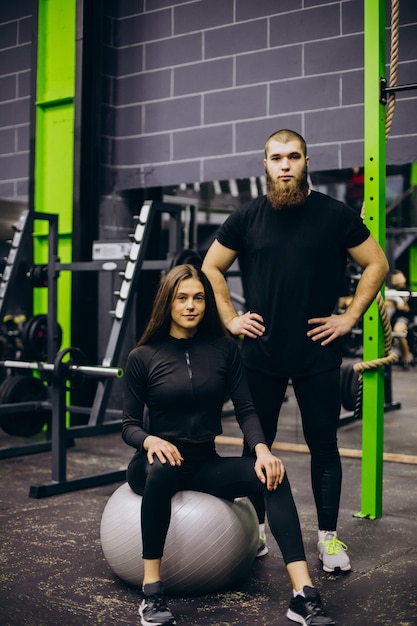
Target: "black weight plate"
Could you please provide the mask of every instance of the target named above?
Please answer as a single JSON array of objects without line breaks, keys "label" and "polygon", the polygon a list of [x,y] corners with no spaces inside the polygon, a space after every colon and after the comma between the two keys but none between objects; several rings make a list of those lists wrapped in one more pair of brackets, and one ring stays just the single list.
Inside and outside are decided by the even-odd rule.
[{"label": "black weight plate", "polygon": [[[22,342],[25,350],[24,354],[25,358],[43,361],[47,358],[48,320],[47,315],[43,314],[39,314],[31,318],[30,319],[25,326],[22,336]],[[60,349],[62,338],[62,330],[59,324],[57,324],[56,329],[57,343],[58,341],[57,349]]]},{"label": "black weight plate", "polygon": [[[39,379],[29,375],[13,375],[4,381],[0,387],[0,402],[3,404],[10,404],[33,401],[41,401],[46,399],[47,395],[47,389],[44,383]],[[0,415],[0,426],[9,435],[25,437],[31,437],[40,432],[49,419],[49,412],[33,410],[26,412],[7,415]]]}]

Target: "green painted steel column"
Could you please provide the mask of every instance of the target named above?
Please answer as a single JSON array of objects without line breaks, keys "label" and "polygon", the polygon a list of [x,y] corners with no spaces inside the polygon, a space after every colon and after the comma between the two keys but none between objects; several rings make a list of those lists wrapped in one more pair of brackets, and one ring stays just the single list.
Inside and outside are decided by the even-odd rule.
[{"label": "green painted steel column", "polygon": [[[380,77],[385,77],[385,0],[364,0],[364,40],[365,57],[364,66],[365,120],[364,146],[365,196],[365,222],[378,242],[385,248],[385,184],[386,176],[385,107],[380,102]],[[361,510],[358,516],[374,519],[382,515],[383,441],[384,417],[384,368],[380,367],[363,373],[363,409],[362,442],[363,453],[362,462],[362,487]],[[374,301],[364,316],[363,325],[364,361],[371,361],[384,355],[384,335],[377,304]]]},{"label": "green painted steel column", "polygon": [[[36,212],[58,214],[58,255],[61,262],[68,263],[72,261],[73,195],[74,100],[75,86],[76,0],[38,0],[38,47],[36,101],[36,131],[34,189],[35,226],[34,233],[34,264],[43,264],[48,262],[48,226],[46,221],[36,219]],[[69,346],[71,334],[71,276],[69,272],[62,272],[58,281],[57,319],[63,330],[62,346]],[[47,312],[47,294],[45,289],[34,289],[34,314]]]},{"label": "green painted steel column", "polygon": [[[410,248],[409,257],[409,267],[408,274],[409,284],[412,291],[417,291],[417,244],[412,244],[414,245]],[[412,209],[412,220],[411,225],[416,227],[417,223],[417,199],[416,197],[417,191],[414,190],[412,198],[413,205]],[[412,163],[411,167],[410,180],[410,185],[417,189],[417,163]]]}]

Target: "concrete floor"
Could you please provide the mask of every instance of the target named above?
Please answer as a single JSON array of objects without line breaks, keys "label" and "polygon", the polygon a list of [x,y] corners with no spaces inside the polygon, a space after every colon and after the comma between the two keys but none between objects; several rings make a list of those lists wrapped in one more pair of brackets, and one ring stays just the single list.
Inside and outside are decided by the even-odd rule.
[{"label": "concrete floor", "polygon": [[[115,578],[103,557],[99,537],[100,520],[106,501],[120,483],[88,489],[42,499],[28,498],[29,486],[51,480],[51,453],[45,452],[0,460],[0,625],[5,626],[39,626],[111,624],[137,624],[138,590]],[[309,454],[287,450],[276,451],[286,464],[301,519],[309,564],[313,579],[338,626],[380,625],[417,626],[417,549],[413,539],[417,536],[417,464],[387,461],[383,463],[383,515],[377,520],[362,519],[355,516],[361,509],[362,462],[359,458],[343,457],[344,478],[340,513],[339,536],[348,544],[353,572],[343,577],[328,576],[322,572],[316,554],[316,519],[309,481]],[[285,615],[291,591],[279,551],[269,538],[269,555],[256,560],[247,578],[235,588],[219,593],[194,597],[172,597],[170,604],[179,625],[220,626],[249,624],[253,626],[282,626],[290,624]],[[401,404],[401,408],[385,414],[385,451],[399,455],[417,455],[417,367],[405,373],[394,365],[392,376],[393,399]],[[125,467],[132,452],[115,434],[76,440],[74,447],[68,450],[68,477],[108,471]],[[287,402],[283,407],[276,441],[288,445],[303,444],[298,409],[290,387]],[[338,431],[341,449],[361,450],[362,421],[342,424]],[[238,438],[239,432],[232,417],[224,420],[224,435]],[[0,432],[0,448],[23,443]],[[240,446],[221,444],[218,451],[223,454],[240,454]]]}]

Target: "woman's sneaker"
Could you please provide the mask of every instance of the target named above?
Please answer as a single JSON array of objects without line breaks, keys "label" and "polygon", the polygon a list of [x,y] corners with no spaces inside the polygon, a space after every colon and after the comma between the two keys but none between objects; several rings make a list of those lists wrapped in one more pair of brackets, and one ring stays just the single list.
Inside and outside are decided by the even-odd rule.
[{"label": "woman's sneaker", "polygon": [[144,585],[143,590],[144,597],[139,608],[139,613],[142,626],[169,626],[177,624],[172,613],[166,604],[163,585],[161,581],[158,582]]},{"label": "woman's sneaker", "polygon": [[305,626],[334,626],[335,623],[333,619],[328,616],[324,610],[319,593],[312,587],[308,586],[304,586],[303,589],[304,596],[298,595],[292,598],[286,615],[291,620]]},{"label": "woman's sneaker", "polygon": [[257,549],[256,558],[264,556],[268,554],[268,547],[266,543],[266,534],[264,533],[260,533],[259,536],[258,548]]},{"label": "woman's sneaker", "polygon": [[343,542],[337,539],[337,534],[334,532],[328,532],[321,541],[318,542],[317,546],[319,559],[322,561],[323,570],[328,573],[341,573],[351,571],[351,566],[349,558],[346,553],[348,548]]}]

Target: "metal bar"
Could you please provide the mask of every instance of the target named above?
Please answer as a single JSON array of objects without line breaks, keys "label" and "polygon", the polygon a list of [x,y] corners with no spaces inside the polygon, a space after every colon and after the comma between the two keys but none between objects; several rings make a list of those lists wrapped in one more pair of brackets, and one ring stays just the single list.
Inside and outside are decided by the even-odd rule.
[{"label": "metal bar", "polygon": [[[365,214],[365,222],[380,245],[385,249],[385,167],[386,159],[385,124],[386,114],[384,106],[380,103],[379,84],[379,77],[385,75],[385,0],[368,0],[364,4],[364,83],[365,103],[364,128]],[[362,441],[363,450],[361,492],[361,512],[356,516],[374,519],[382,515],[383,434],[384,420],[384,375],[383,366],[376,369],[365,371],[363,375],[363,398]],[[382,326],[377,305],[375,300],[364,315],[363,324],[364,361],[371,361],[383,355],[384,341]]]},{"label": "metal bar", "polygon": [[[68,372],[77,374],[80,373],[85,376],[101,378],[104,377],[110,377],[123,378],[124,373],[122,368],[118,368],[99,366],[93,366],[70,364],[65,368]],[[37,371],[53,371],[56,369],[54,364],[39,362],[28,362],[20,361],[7,360],[3,361],[0,361],[0,366],[17,369],[27,369]]]},{"label": "metal bar", "polygon": [[70,492],[85,489],[92,488],[118,482],[124,482],[126,479],[126,469],[89,476],[75,479],[55,481],[45,484],[30,486],[29,497],[40,499],[41,498]]},{"label": "metal bar", "polygon": [[387,100],[387,96],[398,92],[402,92],[417,89],[417,83],[406,84],[394,87],[387,87],[387,82],[385,78],[380,78],[380,100],[381,104],[386,104]]}]

